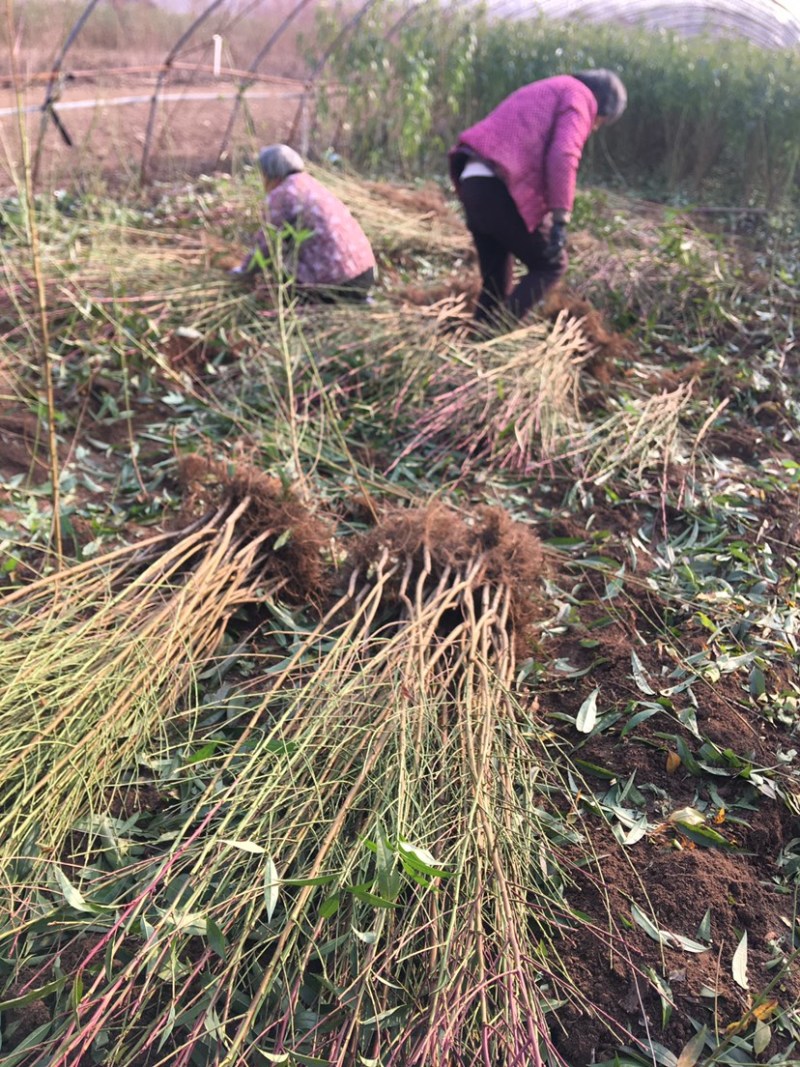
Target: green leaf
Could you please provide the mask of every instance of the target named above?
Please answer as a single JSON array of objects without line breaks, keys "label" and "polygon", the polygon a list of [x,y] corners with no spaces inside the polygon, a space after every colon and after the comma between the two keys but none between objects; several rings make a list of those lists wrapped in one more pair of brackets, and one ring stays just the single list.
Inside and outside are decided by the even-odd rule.
[{"label": "green leaf", "polygon": [[574,764],[585,772],[607,780],[613,780],[618,777],[617,773],[591,762],[579,759],[574,759]]},{"label": "green leaf", "polygon": [[399,872],[396,868],[396,856],[389,844],[384,833],[380,830],[375,848],[376,856],[376,870],[379,892],[382,897],[394,901],[399,894],[401,885],[401,877]]},{"label": "green leaf", "polygon": [[749,680],[749,689],[750,695],[757,698],[765,694],[766,688],[766,680],[763,672],[758,666],[754,666],[750,671]]},{"label": "green leaf", "polygon": [[733,978],[740,987],[746,990],[749,986],[747,974],[748,958],[747,932],[746,929],[734,953],[732,960],[732,970]]},{"label": "green leaf", "polygon": [[206,920],[206,935],[211,948],[222,960],[226,960],[226,944],[224,935],[222,931],[215,921],[209,916]]},{"label": "green leaf", "polygon": [[599,693],[599,686],[591,692],[583,702],[577,714],[575,725],[577,730],[582,733],[590,733],[594,727],[597,717],[597,700]]},{"label": "green leaf", "polygon": [[705,847],[716,847],[729,849],[733,849],[735,846],[713,828],[707,825],[701,826],[692,826],[677,821],[674,825],[678,830],[696,844]]},{"label": "green leaf", "polygon": [[762,1020],[758,1019],[753,1037],[753,1051],[756,1056],[761,1055],[769,1045],[772,1037],[770,1026]]},{"label": "green leaf", "polygon": [[666,1030],[671,1017],[673,1008],[672,993],[669,983],[656,972],[652,967],[647,967],[647,973],[657,990],[660,998],[662,1011],[662,1017],[661,1022],[662,1030]]},{"label": "green leaf", "polygon": [[701,735],[697,723],[696,712],[695,708],[690,705],[678,712],[677,716],[679,720],[693,735],[696,739],[701,740]]},{"label": "green leaf", "polygon": [[68,979],[68,975],[62,975],[61,977],[43,986],[30,990],[26,994],[0,1001],[0,1011],[5,1011],[22,1007],[34,1001],[42,999],[50,995],[55,992],[59,992],[66,983]]},{"label": "green leaf", "polygon": [[698,1060],[703,1050],[708,1032],[705,1024],[686,1044],[679,1055],[676,1067],[694,1067]]},{"label": "green leaf", "polygon": [[75,982],[73,982],[73,987],[69,992],[69,1006],[73,1009],[76,1014],[76,1021],[79,1021],[78,1016],[78,1008],[83,997],[83,976],[79,970],[75,977]]},{"label": "green leaf", "polygon": [[206,1032],[212,1037],[217,1040],[221,1039],[223,1031],[222,1022],[217,1014],[213,1005],[209,1005],[206,1011],[203,1021]]},{"label": "green leaf", "polygon": [[433,878],[452,878],[452,873],[437,866],[435,858],[429,850],[408,843],[401,840],[398,845],[401,860],[406,868],[424,873]]},{"label": "green leaf", "polygon": [[655,691],[652,687],[647,679],[641,662],[635,651],[631,649],[631,660],[633,676],[635,682],[638,688],[644,693],[650,695],[656,695]]},{"label": "green leaf", "polygon": [[698,928],[698,938],[703,941],[710,942],[711,940],[711,908],[708,908]]},{"label": "green leaf", "polygon": [[667,947],[677,947],[691,953],[700,953],[708,951],[708,946],[700,944],[682,935],[660,929],[639,908],[634,902],[631,906],[632,916],[639,926],[654,940]]},{"label": "green leaf", "polygon": [[161,1032],[157,1048],[159,1052],[169,1038],[174,1028],[177,1016],[174,1003],[171,1003],[169,1009],[167,1020],[163,1029]]},{"label": "green leaf", "polygon": [[656,1063],[663,1067],[677,1067],[677,1057],[667,1048],[658,1042],[652,1039],[646,1042],[646,1047],[648,1047]]},{"label": "green leaf", "polygon": [[327,898],[320,907],[319,912],[320,917],[325,919],[330,918],[339,910],[340,902],[340,897],[338,893]]},{"label": "green leaf", "polygon": [[219,741],[210,741],[186,758],[187,765],[191,765],[200,762],[204,761],[214,755],[219,745]]},{"label": "green leaf", "polygon": [[622,729],[620,736],[624,737],[639,725],[658,713],[658,711],[664,709],[647,708],[634,714]]},{"label": "green leaf", "polygon": [[373,931],[358,931],[355,927],[351,927],[353,934],[360,940],[366,944],[371,945],[377,941],[378,937],[377,933]]},{"label": "green leaf", "polygon": [[58,865],[54,864],[53,868],[56,879],[68,905],[76,910],[84,912],[95,913],[97,909],[88,904],[84,897],[79,891],[70,881]]},{"label": "green leaf", "polygon": [[289,527],[276,539],[272,547],[273,551],[276,551],[288,543],[292,536],[293,532],[292,528]]},{"label": "green leaf", "polygon": [[266,854],[266,849],[249,840],[243,840],[221,839],[222,843],[230,846],[244,852],[257,855],[262,855]]},{"label": "green leaf", "polygon": [[683,738],[675,736],[675,742],[677,751],[682,763],[691,774],[697,776],[702,776],[702,768],[689,749]]},{"label": "green leaf", "polygon": [[375,907],[380,908],[395,908],[395,902],[372,893],[361,885],[352,886],[346,887],[346,891],[352,894],[358,899]]},{"label": "green leaf", "polygon": [[640,910],[638,906],[634,903],[631,907],[632,916],[638,925],[647,933],[649,937],[663,945],[668,945],[670,942],[670,937],[666,932],[662,931]]},{"label": "green leaf", "polygon": [[280,887],[280,881],[276,867],[272,858],[268,856],[265,862],[264,879],[264,898],[267,915],[267,922],[271,921],[279,897]]}]

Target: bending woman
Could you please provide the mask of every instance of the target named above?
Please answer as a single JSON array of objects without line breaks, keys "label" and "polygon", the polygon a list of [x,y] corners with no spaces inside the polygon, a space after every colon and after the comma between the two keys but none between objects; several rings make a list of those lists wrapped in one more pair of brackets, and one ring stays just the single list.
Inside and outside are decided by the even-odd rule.
[{"label": "bending woman", "polygon": [[[574,199],[577,173],[585,143],[594,129],[616,121],[627,107],[626,89],[616,73],[598,69],[544,79],[524,86],[502,101],[487,117],[463,132],[450,154],[450,170],[477,251],[483,284],[475,312],[477,322],[501,318],[504,310],[517,321],[562,277],[567,268],[567,230]],[[512,289],[513,258],[519,259],[529,271]]]}]

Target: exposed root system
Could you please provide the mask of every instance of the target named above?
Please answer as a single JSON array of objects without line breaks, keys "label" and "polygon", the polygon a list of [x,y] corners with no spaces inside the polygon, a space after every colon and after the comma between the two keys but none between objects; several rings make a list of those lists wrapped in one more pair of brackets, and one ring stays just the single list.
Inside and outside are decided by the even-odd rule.
[{"label": "exposed root system", "polygon": [[448,642],[457,631],[471,638],[479,619],[490,624],[494,649],[504,655],[512,645],[515,652],[521,652],[529,636],[530,626],[537,613],[538,586],[545,565],[542,544],[529,528],[513,521],[499,508],[482,507],[473,517],[466,518],[441,504],[422,509],[394,509],[387,511],[379,525],[364,535],[351,550],[352,571],[351,588],[356,588],[359,578],[384,584],[383,603],[392,605],[402,618],[418,620],[435,601],[440,607],[435,626],[429,627],[432,637]]},{"label": "exposed root system", "polygon": [[585,370],[603,384],[610,382],[615,375],[615,362],[633,358],[636,351],[632,341],[620,334],[609,330],[602,315],[591,303],[568,290],[560,286],[548,294],[544,304],[544,313],[554,321],[562,312],[566,312],[568,317],[580,320],[582,330],[591,344],[593,352],[592,356],[585,365]]},{"label": "exposed root system", "polygon": [[259,556],[266,577],[283,581],[282,597],[292,602],[319,605],[329,584],[322,551],[330,544],[331,531],[327,523],[294,497],[278,480],[246,464],[231,465],[191,454],[183,459],[180,466],[180,479],[184,494],[183,519],[194,520],[213,511],[225,516],[242,506],[242,515],[237,521],[237,534],[240,539],[259,538],[265,544]]}]

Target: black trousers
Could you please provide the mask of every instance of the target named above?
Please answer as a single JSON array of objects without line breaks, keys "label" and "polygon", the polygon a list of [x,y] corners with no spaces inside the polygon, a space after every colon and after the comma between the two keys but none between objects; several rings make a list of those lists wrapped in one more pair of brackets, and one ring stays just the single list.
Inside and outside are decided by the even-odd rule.
[{"label": "black trousers", "polygon": [[[478,256],[483,285],[475,310],[475,320],[480,321],[503,319],[503,311],[515,319],[521,319],[566,272],[569,259],[564,249],[556,262],[544,256],[550,230],[550,223],[544,223],[532,233],[528,229],[503,181],[496,177],[468,177],[460,183],[459,194],[465,210],[466,222],[474,241]],[[529,272],[513,287],[513,258],[520,260]]]}]

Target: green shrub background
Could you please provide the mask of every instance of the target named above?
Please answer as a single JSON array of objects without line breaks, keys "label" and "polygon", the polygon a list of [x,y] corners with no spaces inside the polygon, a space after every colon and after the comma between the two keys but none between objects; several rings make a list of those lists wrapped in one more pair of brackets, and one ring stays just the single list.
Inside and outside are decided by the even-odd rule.
[{"label": "green shrub background", "polygon": [[[402,168],[407,174],[424,168],[443,169],[442,157],[461,129],[479,118],[515,88],[536,79],[590,67],[607,67],[619,71],[629,91],[629,107],[621,122],[590,140],[583,160],[584,176],[676,202],[687,199],[773,208],[798,199],[798,157],[800,153],[800,64],[794,52],[766,51],[741,40],[685,39],[674,33],[624,29],[599,24],[558,23],[542,18],[523,20],[490,19],[485,10],[427,4],[409,16],[392,18],[393,6],[377,4],[331,61],[336,73],[350,88],[349,150],[357,163]],[[340,11],[321,16],[319,31],[323,41],[340,23]]]}]

